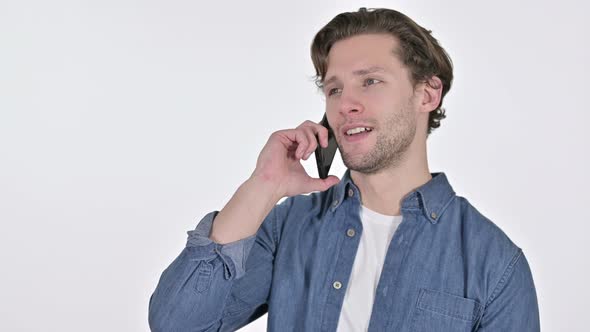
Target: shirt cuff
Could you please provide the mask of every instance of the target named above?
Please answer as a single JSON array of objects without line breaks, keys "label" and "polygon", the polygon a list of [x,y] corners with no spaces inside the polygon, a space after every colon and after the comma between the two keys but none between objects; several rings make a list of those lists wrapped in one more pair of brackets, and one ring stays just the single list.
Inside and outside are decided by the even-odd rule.
[{"label": "shirt cuff", "polygon": [[213,222],[219,211],[213,211],[204,216],[198,224],[195,229],[187,232],[188,236],[186,247],[192,252],[192,260],[204,260],[211,259],[218,255],[223,262],[225,278],[229,280],[241,278],[245,273],[245,266],[248,255],[256,239],[256,234],[250,236],[246,238],[225,244],[220,244],[213,241],[209,238]]}]

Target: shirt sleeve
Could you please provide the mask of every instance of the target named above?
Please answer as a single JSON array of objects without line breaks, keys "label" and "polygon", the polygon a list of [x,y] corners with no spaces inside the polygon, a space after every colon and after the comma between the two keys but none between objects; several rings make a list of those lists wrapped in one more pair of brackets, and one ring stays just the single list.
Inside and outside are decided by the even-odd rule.
[{"label": "shirt sleeve", "polygon": [[211,228],[218,211],[210,212],[202,218],[195,229],[187,232],[188,238],[185,246],[180,254],[163,272],[156,288],[149,301],[149,324],[152,332],[183,331],[233,331],[251,322],[267,312],[267,301],[271,283],[276,244],[275,227],[278,205],[276,205],[264,220],[256,234],[240,240],[225,244],[220,244],[209,239]]},{"label": "shirt sleeve", "polygon": [[207,214],[198,224],[195,230],[187,231],[188,237],[186,247],[191,247],[196,248],[192,259],[197,260],[210,257],[216,253],[223,262],[224,268],[224,277],[227,279],[240,279],[245,273],[245,263],[249,253],[256,239],[256,234],[243,239],[222,245],[214,242],[209,237],[212,227],[213,221],[219,212],[214,211]]},{"label": "shirt sleeve", "polygon": [[508,266],[498,284],[495,288],[487,302],[477,331],[481,332],[504,331],[540,332],[540,323],[537,296],[535,287],[530,268],[523,251],[519,249]]}]

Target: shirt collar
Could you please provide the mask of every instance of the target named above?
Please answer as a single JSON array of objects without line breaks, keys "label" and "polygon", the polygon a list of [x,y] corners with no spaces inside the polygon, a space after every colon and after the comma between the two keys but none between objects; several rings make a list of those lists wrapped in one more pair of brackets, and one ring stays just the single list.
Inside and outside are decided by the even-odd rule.
[{"label": "shirt collar", "polygon": [[[414,209],[421,209],[426,217],[432,224],[436,224],[455,196],[455,193],[444,172],[431,173],[432,179],[427,182],[406,195],[403,200],[401,206],[401,210]],[[332,204],[332,209],[336,209],[343,201],[347,197],[355,196],[360,197],[358,188],[354,183],[350,175],[350,170],[347,168],[339,183],[334,186],[335,199]]]}]

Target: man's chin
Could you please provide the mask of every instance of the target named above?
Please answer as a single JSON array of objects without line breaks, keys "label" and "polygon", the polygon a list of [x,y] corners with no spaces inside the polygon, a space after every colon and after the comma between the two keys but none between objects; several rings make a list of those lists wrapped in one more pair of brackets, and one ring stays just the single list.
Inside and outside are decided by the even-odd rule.
[{"label": "man's chin", "polygon": [[347,169],[360,173],[365,174],[372,174],[376,173],[380,168],[372,163],[366,161],[368,160],[363,160],[362,156],[355,156],[355,158],[343,158],[343,162]]}]

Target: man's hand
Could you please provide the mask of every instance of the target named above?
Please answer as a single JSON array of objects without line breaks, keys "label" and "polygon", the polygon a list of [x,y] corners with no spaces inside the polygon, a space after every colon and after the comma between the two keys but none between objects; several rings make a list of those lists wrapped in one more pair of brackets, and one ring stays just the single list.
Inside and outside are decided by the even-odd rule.
[{"label": "man's hand", "polygon": [[297,195],[314,191],[324,191],[339,182],[339,178],[335,176],[330,176],[324,179],[310,177],[301,164],[301,159],[307,160],[317,147],[319,138],[319,142],[322,147],[328,147],[328,130],[320,124],[307,120],[296,128],[276,131],[271,136],[258,157],[256,168],[252,175],[253,178],[259,178],[274,184],[280,197]]}]

